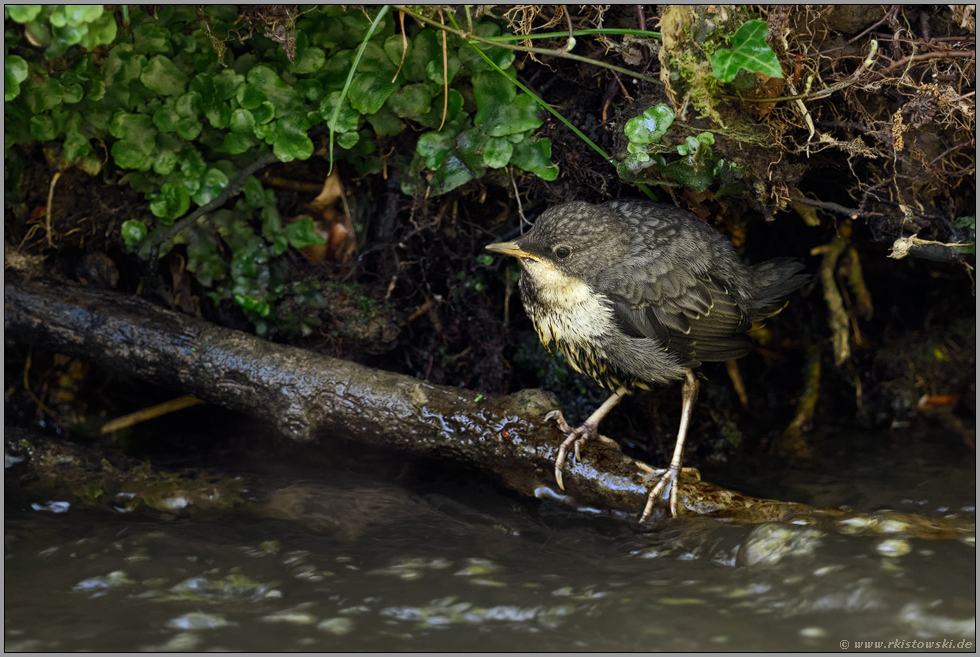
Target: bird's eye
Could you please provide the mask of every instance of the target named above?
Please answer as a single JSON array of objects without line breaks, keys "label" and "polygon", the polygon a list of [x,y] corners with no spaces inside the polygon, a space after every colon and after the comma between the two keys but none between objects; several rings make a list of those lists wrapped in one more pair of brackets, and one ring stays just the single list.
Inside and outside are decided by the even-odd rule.
[{"label": "bird's eye", "polygon": [[569,247],[562,245],[555,247],[554,252],[555,257],[559,259],[559,260],[563,260],[569,257],[571,253],[571,251]]}]

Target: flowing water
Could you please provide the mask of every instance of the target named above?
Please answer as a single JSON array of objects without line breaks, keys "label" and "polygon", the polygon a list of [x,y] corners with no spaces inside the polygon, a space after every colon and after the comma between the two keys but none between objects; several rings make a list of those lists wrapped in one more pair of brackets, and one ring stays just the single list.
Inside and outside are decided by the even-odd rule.
[{"label": "flowing water", "polygon": [[[17,651],[231,650],[238,651],[493,651],[854,650],[871,648],[975,650],[976,555],[974,537],[948,540],[834,535],[792,525],[734,526],[703,518],[682,518],[647,528],[630,521],[573,512],[547,502],[522,499],[466,473],[428,484],[384,482],[343,470],[284,465],[251,470],[249,484],[267,490],[265,513],[217,513],[192,519],[175,514],[82,510],[55,504],[5,509],[5,649]],[[886,508],[935,516],[975,516],[974,464],[880,461],[828,471],[789,472],[728,485],[751,494],[870,510]]]}]

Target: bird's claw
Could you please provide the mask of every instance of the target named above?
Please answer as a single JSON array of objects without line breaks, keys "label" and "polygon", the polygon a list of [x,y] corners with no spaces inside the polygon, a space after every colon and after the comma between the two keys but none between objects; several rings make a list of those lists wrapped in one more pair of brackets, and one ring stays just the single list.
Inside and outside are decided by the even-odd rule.
[{"label": "bird's claw", "polygon": [[580,445],[589,439],[595,431],[587,423],[573,429],[568,423],[559,409],[550,412],[545,416],[544,420],[555,420],[558,427],[567,437],[559,447],[559,451],[555,463],[555,479],[560,489],[564,490],[562,475],[562,468],[570,448],[574,450],[575,460],[580,462]]},{"label": "bird's claw", "polygon": [[641,523],[647,520],[653,511],[656,501],[666,489],[669,485],[670,488],[669,501],[669,511],[671,517],[677,517],[678,505],[678,494],[679,488],[677,480],[681,470],[679,466],[673,464],[661,472],[659,481],[649,493],[646,505],[640,519]]}]

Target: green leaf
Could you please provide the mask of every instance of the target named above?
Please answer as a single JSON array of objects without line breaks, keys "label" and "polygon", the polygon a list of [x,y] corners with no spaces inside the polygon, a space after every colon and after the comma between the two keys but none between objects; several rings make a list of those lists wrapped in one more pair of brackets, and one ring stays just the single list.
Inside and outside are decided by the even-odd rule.
[{"label": "green leaf", "polygon": [[289,71],[295,75],[307,75],[315,73],[322,67],[325,61],[325,54],[322,49],[315,47],[308,47],[298,50],[296,58],[289,67]]},{"label": "green leaf", "polygon": [[[430,110],[423,115],[411,117],[416,121],[422,125],[434,129],[438,129],[443,123],[443,113],[444,109],[443,94],[440,94],[431,101]],[[464,101],[462,95],[455,89],[450,89],[448,102],[445,108],[445,122],[452,122],[458,117],[463,107]]]},{"label": "green leaf", "polygon": [[83,98],[84,90],[80,84],[75,83],[66,86],[62,100],[65,103],[71,104],[79,102]]},{"label": "green leaf", "polygon": [[326,243],[324,237],[317,232],[313,224],[312,217],[307,216],[288,224],[285,228],[286,236],[290,245],[295,248],[302,248],[315,245],[322,245]]},{"label": "green leaf", "polygon": [[152,164],[152,155],[156,145],[156,136],[158,132],[149,116],[142,114],[131,114],[120,111],[115,114],[110,125],[110,134],[119,140],[111,147],[111,152],[117,166],[145,171],[149,169]]},{"label": "green leaf", "polygon": [[258,208],[266,203],[266,192],[261,182],[255,176],[249,176],[246,181],[244,188],[244,193],[246,204],[252,208]]},{"label": "green leaf", "polygon": [[188,141],[193,141],[198,138],[203,128],[202,123],[198,120],[186,117],[181,117],[176,124],[176,131],[179,136]]},{"label": "green leaf", "polygon": [[237,73],[231,69],[227,68],[222,70],[219,74],[213,77],[214,85],[216,90],[217,98],[221,100],[228,100],[236,96],[240,87],[247,83],[245,76]]},{"label": "green leaf", "polygon": [[84,48],[90,50],[102,45],[110,44],[115,40],[117,33],[117,26],[115,18],[112,13],[105,13],[89,25],[87,32],[82,38],[80,45]]},{"label": "green leaf", "polygon": [[363,114],[372,114],[378,111],[396,88],[396,84],[390,82],[390,78],[381,76],[376,73],[365,72],[358,75],[352,82],[348,91],[348,96],[351,106]]},{"label": "green leaf", "polygon": [[426,167],[436,171],[452,150],[454,143],[454,136],[441,132],[431,131],[420,136],[416,146],[416,150],[418,154],[425,158]]},{"label": "green leaf", "polygon": [[67,132],[64,144],[64,154],[66,159],[72,162],[76,162],[81,158],[91,152],[91,147],[87,138],[77,131]]},{"label": "green leaf", "polygon": [[178,218],[186,214],[190,206],[190,197],[183,184],[167,183],[161,186],[160,194],[150,202],[150,209],[153,214],[163,220],[168,225]]},{"label": "green leaf", "polygon": [[[490,64],[485,61],[475,49],[466,44],[462,44],[459,49],[459,58],[462,65],[467,67],[472,73],[491,71],[495,70]],[[516,55],[515,51],[495,46],[487,47],[481,43],[480,48],[489,59],[502,69],[506,69],[511,66],[515,59]],[[499,26],[490,22],[483,22],[474,26],[474,35],[488,38],[496,36],[501,32]]]},{"label": "green leaf", "polygon": [[514,151],[514,145],[509,139],[497,137],[489,140],[483,154],[483,159],[486,165],[492,168],[502,168],[508,164]]},{"label": "green leaf", "polygon": [[177,123],[181,118],[175,108],[175,103],[173,98],[168,98],[166,103],[158,108],[153,115],[153,122],[159,131],[165,133],[177,131]]},{"label": "green leaf", "polygon": [[328,127],[332,127],[335,132],[347,132],[356,131],[361,114],[352,108],[348,99],[345,99],[338,114],[336,124],[331,126],[329,122],[334,114],[336,104],[342,92],[337,91],[329,94],[320,102],[320,113],[323,119],[328,122]]},{"label": "green leaf", "polygon": [[477,114],[474,118],[474,124],[483,128],[490,136],[499,137],[534,130],[541,126],[543,122],[537,113],[540,107],[532,97],[526,94],[521,94],[509,103],[500,105],[492,104],[478,110]]},{"label": "green leaf", "polygon": [[405,124],[392,112],[386,108],[382,108],[377,112],[366,117],[371,125],[376,135],[380,137],[397,135],[405,128]]},{"label": "green leaf", "polygon": [[56,107],[61,104],[64,93],[64,88],[59,80],[49,77],[40,82],[25,85],[25,99],[29,108],[33,114],[39,114]]},{"label": "green leaf", "polygon": [[282,223],[281,216],[275,205],[268,204],[263,207],[261,212],[262,222],[262,234],[269,242],[273,242],[282,230]]},{"label": "green leaf", "polygon": [[162,95],[166,96],[183,94],[186,89],[187,77],[184,72],[175,65],[172,60],[160,54],[150,59],[140,75],[140,79],[146,87]]},{"label": "green leaf", "polygon": [[229,127],[233,133],[243,136],[253,136],[256,123],[255,119],[252,113],[244,109],[237,109],[232,114]]},{"label": "green leaf", "polygon": [[141,220],[127,220],[121,224],[121,235],[128,250],[131,251],[137,247],[146,236],[148,232],[147,226]]},{"label": "green leaf", "polygon": [[750,20],[741,26],[731,38],[732,49],[719,49],[709,57],[714,77],[722,82],[732,82],[741,67],[751,73],[761,73],[773,78],[783,78],[782,70],[777,57],[765,41],[768,31],[767,22],[760,20]]},{"label": "green leaf", "polygon": [[308,136],[305,130],[301,129],[287,117],[277,121],[274,135],[273,154],[283,162],[288,162],[294,159],[305,160],[312,155],[314,148],[312,141]]},{"label": "green leaf", "polygon": [[138,24],[132,28],[133,38],[133,47],[135,52],[140,54],[165,53],[169,53],[170,43],[170,31],[162,27],[155,21]]},{"label": "green leaf", "polygon": [[4,59],[5,77],[5,101],[8,102],[16,98],[20,92],[20,83],[24,82],[28,76],[28,66],[26,61],[18,55],[9,55]]},{"label": "green leaf", "polygon": [[275,109],[270,102],[264,102],[257,107],[253,109],[251,113],[257,125],[261,125],[267,123],[273,119],[275,115]]},{"label": "green leaf", "polygon": [[220,129],[224,129],[229,127],[230,121],[233,113],[231,108],[227,103],[221,102],[210,108],[206,109],[205,115],[213,127]]},{"label": "green leaf", "polygon": [[[495,71],[487,71],[474,74],[472,78],[474,94],[478,110],[474,119],[474,125],[483,127],[490,136],[498,137],[532,130],[541,126],[543,122],[537,114],[540,105],[528,94],[516,95],[516,85],[512,79]],[[504,73],[513,74],[513,69]]]},{"label": "green leaf", "polygon": [[161,175],[167,175],[173,172],[176,167],[178,160],[178,156],[176,152],[170,149],[166,149],[158,151],[152,165],[152,170]]},{"label": "green leaf", "polygon": [[666,104],[661,103],[647,109],[639,116],[634,117],[627,122],[623,132],[632,144],[648,144],[660,141],[671,125],[675,117],[673,110]]},{"label": "green leaf", "polygon": [[202,206],[217,198],[227,186],[229,182],[227,175],[219,169],[211,168],[206,173],[202,179],[200,189],[193,195],[192,199],[197,205]]},{"label": "green leaf", "polygon": [[299,95],[291,86],[285,83],[273,69],[263,64],[254,67],[249,71],[247,76],[248,86],[266,96],[252,107],[241,105],[249,109],[253,109],[266,100],[272,103],[276,112],[276,117],[281,117],[301,109],[302,105]]},{"label": "green leaf", "polygon": [[66,21],[61,24],[76,25],[91,23],[103,15],[103,5],[61,5],[52,15],[51,20],[52,24],[56,24],[56,19]]},{"label": "green leaf", "polygon": [[[426,65],[426,72],[428,79],[440,86],[444,86],[444,74],[443,61],[441,55],[435,60],[429,61]],[[448,81],[451,85],[455,77],[461,68],[461,64],[458,57],[454,54],[447,56],[447,61],[446,72],[448,76]]]},{"label": "green leaf", "polygon": [[261,317],[268,317],[271,312],[271,307],[268,302],[263,300],[241,294],[235,294],[234,299],[242,308],[255,313]]},{"label": "green leaf", "polygon": [[257,142],[254,136],[231,132],[224,135],[223,146],[224,150],[233,155],[244,153],[257,144]]},{"label": "green leaf", "polygon": [[338,137],[337,142],[340,147],[344,149],[349,149],[354,147],[360,140],[360,134],[357,132],[346,132],[348,133],[343,133]]},{"label": "green leaf", "polygon": [[36,19],[42,10],[42,5],[7,5],[6,9],[9,13],[11,19],[18,23],[27,23]]},{"label": "green leaf", "polygon": [[403,118],[416,118],[430,111],[433,93],[427,84],[410,84],[401,87],[389,96],[386,102],[387,107],[396,115]]},{"label": "green leaf", "polygon": [[557,179],[559,172],[558,167],[552,162],[551,149],[551,140],[546,138],[536,140],[526,139],[514,147],[514,152],[510,160],[511,163],[521,169],[535,174],[543,180],[550,181]]},{"label": "green leaf", "polygon": [[31,116],[29,122],[31,135],[38,141],[47,141],[52,140],[58,136],[58,131],[51,116],[46,114]]},{"label": "green leaf", "polygon": [[207,170],[207,164],[200,152],[194,146],[190,146],[180,151],[179,156],[179,163],[180,169],[186,179],[195,180],[202,178]]}]

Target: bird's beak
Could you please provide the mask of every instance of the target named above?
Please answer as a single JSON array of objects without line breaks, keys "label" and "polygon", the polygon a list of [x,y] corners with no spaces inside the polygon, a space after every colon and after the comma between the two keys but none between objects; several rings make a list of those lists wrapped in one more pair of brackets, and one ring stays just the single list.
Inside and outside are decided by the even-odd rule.
[{"label": "bird's beak", "polygon": [[532,258],[537,259],[536,257],[520,248],[520,247],[516,241],[489,244],[485,248],[489,251],[519,258]]}]

